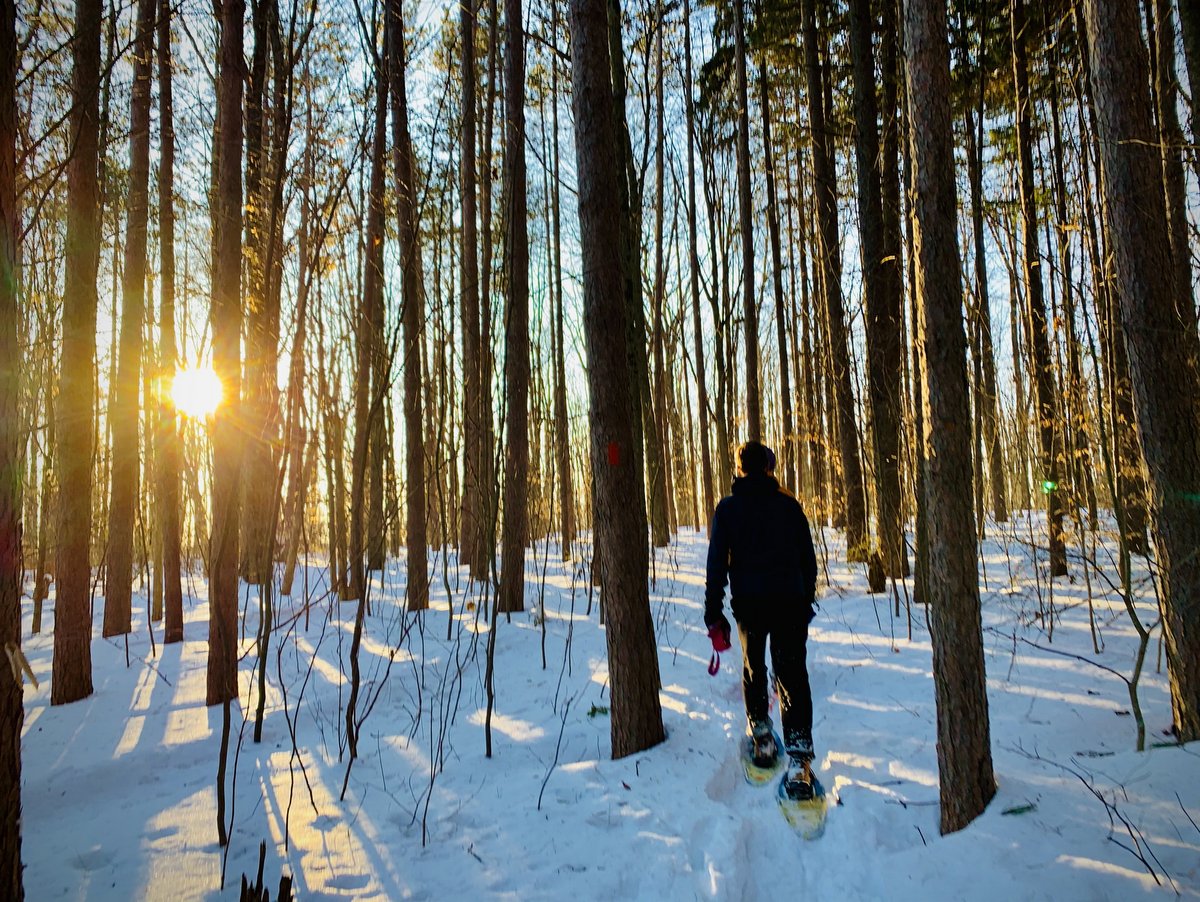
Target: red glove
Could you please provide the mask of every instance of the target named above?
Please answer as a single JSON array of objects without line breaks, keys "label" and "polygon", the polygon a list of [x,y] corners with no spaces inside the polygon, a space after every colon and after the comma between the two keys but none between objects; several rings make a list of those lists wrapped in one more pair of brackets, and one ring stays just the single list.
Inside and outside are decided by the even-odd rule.
[{"label": "red glove", "polygon": [[731,643],[730,639],[731,629],[727,619],[723,615],[720,621],[712,625],[709,629],[708,634],[713,647],[713,651],[708,668],[709,675],[715,676],[720,670],[720,653],[731,649]]}]

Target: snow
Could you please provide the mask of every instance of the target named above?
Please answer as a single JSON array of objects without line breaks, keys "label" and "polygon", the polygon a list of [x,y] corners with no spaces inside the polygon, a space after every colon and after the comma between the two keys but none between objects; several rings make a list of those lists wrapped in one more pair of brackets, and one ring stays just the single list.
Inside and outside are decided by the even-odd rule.
[{"label": "snow", "polygon": [[[433,609],[421,617],[401,613],[403,563],[390,561],[381,587],[377,574],[362,649],[361,740],[344,799],[344,721],[355,604],[330,601],[321,562],[312,559],[293,597],[280,599],[269,659],[263,743],[252,742],[257,672],[257,599],[243,595],[242,694],[232,711],[232,831],[222,892],[215,787],[222,709],[204,707],[208,608],[200,576],[185,581],[186,641],[152,650],[143,596],[135,600],[135,631],[127,639],[93,641],[94,696],[69,706],[49,707],[53,626],[30,638],[31,609],[25,611],[24,649],[41,685],[27,685],[22,768],[24,882],[28,899],[211,899],[235,897],[242,873],[255,876],[260,841],[267,843],[265,882],[274,898],[280,873],[291,874],[300,899],[768,899],[1044,899],[1117,900],[1200,895],[1200,746],[1166,745],[1171,703],[1155,630],[1139,686],[1149,749],[1139,754],[1126,684],[1111,671],[1130,675],[1138,640],[1122,604],[1104,577],[1092,579],[1095,618],[1104,649],[1094,653],[1082,567],[1053,585],[1054,636],[1036,614],[1052,604],[1043,559],[1035,575],[1027,524],[989,526],[982,571],[991,732],[999,792],[984,814],[959,834],[939,836],[936,734],[930,647],[923,609],[912,605],[911,629],[901,585],[899,617],[888,597],[867,595],[864,568],[836,563],[845,555],[831,532],[818,550],[827,578],[809,643],[818,773],[835,800],[823,839],[806,843],[786,828],[771,789],[745,784],[735,746],[744,726],[736,644],[713,679],[706,671],[710,648],[701,620],[705,536],[685,531],[657,555],[651,600],[658,642],[666,743],[620,761],[610,761],[604,634],[581,561],[560,565],[555,544],[527,556],[527,611],[497,624],[491,759],[484,756],[486,632],[464,572],[431,554]],[[1147,624],[1157,620],[1143,560],[1136,559],[1140,613]],[[447,641],[447,582],[457,616]],[[1115,564],[1102,546],[1105,575],[1116,583]]]}]

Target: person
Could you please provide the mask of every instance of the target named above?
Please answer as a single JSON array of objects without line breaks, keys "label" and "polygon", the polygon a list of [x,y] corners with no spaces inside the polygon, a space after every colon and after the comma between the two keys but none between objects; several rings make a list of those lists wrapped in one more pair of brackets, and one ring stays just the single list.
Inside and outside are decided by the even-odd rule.
[{"label": "person", "polygon": [[724,612],[725,586],[729,584],[732,611],[743,650],[742,687],[755,764],[766,768],[775,765],[779,752],[768,708],[766,645],[770,647],[783,731],[783,745],[788,758],[785,788],[797,798],[811,791],[813,750],[811,690],[807,668],[807,637],[814,610],[817,564],[809,524],[799,500],[781,487],[773,475],[774,454],[758,441],[748,441],[738,449],[739,475],[733,482],[731,494],[719,501],[713,516],[707,560],[704,619],[715,648],[727,647],[732,628]]}]

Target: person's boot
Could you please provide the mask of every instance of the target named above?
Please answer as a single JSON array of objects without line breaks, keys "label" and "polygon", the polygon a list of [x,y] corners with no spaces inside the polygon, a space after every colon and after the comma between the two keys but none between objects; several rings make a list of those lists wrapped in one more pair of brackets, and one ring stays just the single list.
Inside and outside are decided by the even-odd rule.
[{"label": "person's boot", "polygon": [[813,776],[811,766],[814,756],[813,742],[810,734],[798,733],[789,731],[785,745],[788,761],[787,770],[784,777],[784,786],[789,797],[798,800],[807,800],[813,798]]},{"label": "person's boot", "polygon": [[752,754],[753,763],[759,768],[769,768],[775,765],[779,753],[770,718],[751,722]]}]

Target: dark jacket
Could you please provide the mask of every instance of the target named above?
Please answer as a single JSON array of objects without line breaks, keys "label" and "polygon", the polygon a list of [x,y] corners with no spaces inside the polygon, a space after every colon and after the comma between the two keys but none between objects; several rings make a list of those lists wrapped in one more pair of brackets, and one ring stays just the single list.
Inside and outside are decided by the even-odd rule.
[{"label": "dark jacket", "polygon": [[765,473],[734,479],[731,494],[720,501],[713,516],[707,562],[705,623],[710,626],[722,614],[727,575],[734,617],[743,617],[766,605],[794,605],[805,614],[805,622],[811,618],[817,577],[817,564],[808,521],[798,500],[780,487],[774,478]]}]

